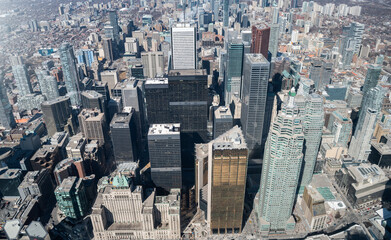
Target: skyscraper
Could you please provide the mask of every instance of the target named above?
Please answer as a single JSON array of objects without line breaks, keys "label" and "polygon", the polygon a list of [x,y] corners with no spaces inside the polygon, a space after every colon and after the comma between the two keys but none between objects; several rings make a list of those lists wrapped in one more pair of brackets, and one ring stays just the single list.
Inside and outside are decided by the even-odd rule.
[{"label": "skyscraper", "polygon": [[305,187],[311,182],[315,166],[320,144],[322,135],[322,131],[324,123],[323,99],[319,94],[301,91],[301,94],[297,94],[295,99],[295,103],[299,109],[299,117],[301,118],[304,136],[305,138],[305,146],[304,155],[303,168],[301,176],[301,187]]},{"label": "skyscraper", "polygon": [[36,70],[36,73],[40,87],[42,95],[45,97],[47,101],[53,100],[59,97],[58,85],[55,77],[49,75],[48,71],[44,70]]},{"label": "skyscraper", "polygon": [[108,12],[110,24],[113,28],[114,39],[112,40],[114,41],[116,45],[118,45],[120,40],[119,32],[118,17],[117,12],[114,10],[109,10]]},{"label": "skyscraper", "polygon": [[242,41],[238,39],[233,39],[228,45],[228,46],[227,73],[225,85],[225,93],[224,91],[226,105],[230,104],[231,100],[232,94],[239,93],[240,95],[240,91],[242,72],[243,62],[244,50],[244,46]]},{"label": "skyscraper", "polygon": [[267,141],[263,161],[260,189],[260,199],[259,212],[261,233],[278,233],[293,230],[295,226],[295,222],[292,215],[293,206],[295,199],[303,157],[304,135],[302,126],[299,114],[299,110],[294,101],[295,93],[292,88],[287,102],[283,104],[282,108],[274,120]]},{"label": "skyscraper", "polygon": [[189,24],[177,23],[171,30],[171,43],[172,65],[172,69],[196,69],[197,60],[196,49],[196,31],[195,27]]},{"label": "skyscraper", "polygon": [[352,121],[348,115],[338,111],[334,111],[331,115],[328,124],[327,128],[333,135],[334,133],[334,144],[338,146],[342,146],[347,148],[351,138],[352,132],[352,128],[353,124]]},{"label": "skyscraper", "polygon": [[70,99],[68,96],[63,96],[56,99],[49,101],[43,102],[41,106],[44,117],[45,123],[49,136],[52,136],[54,133],[66,130],[66,126],[68,122],[72,115],[72,111]]},{"label": "skyscraper", "polygon": [[345,46],[348,48],[352,48],[354,53],[358,54],[359,52],[365,28],[365,25],[357,22],[353,22],[348,26],[343,27],[342,31],[342,35],[347,37],[347,43]]},{"label": "skyscraper", "polygon": [[173,188],[182,188],[182,173],[181,150],[180,128],[180,124],[152,124],[149,129],[148,138],[148,146],[151,169],[151,177],[156,186],[164,189],[169,192]]},{"label": "skyscraper", "polygon": [[64,81],[65,79],[65,85],[68,93],[67,93],[70,98],[71,102],[73,106],[77,106],[81,104],[80,100],[80,96],[79,75],[77,70],[76,61],[74,54],[73,47],[68,43],[66,42],[61,45],[60,50],[60,58],[63,71]]},{"label": "skyscraper", "polygon": [[83,109],[80,113],[78,117],[80,130],[85,138],[89,139],[90,140],[98,140],[100,145],[102,145],[107,142],[109,138],[108,133],[108,131],[105,118],[104,113],[101,113],[100,110],[96,109]]},{"label": "skyscraper", "polygon": [[223,0],[223,25],[224,27],[228,27],[229,23],[229,0]]},{"label": "skyscraper", "polygon": [[26,67],[23,63],[23,59],[20,57],[11,57],[12,66],[12,70],[15,80],[20,96],[25,96],[32,93],[33,91],[31,84],[29,75]]},{"label": "skyscraper", "polygon": [[240,128],[236,126],[206,144],[197,144],[195,148],[196,152],[196,191],[198,208],[205,212],[207,222],[213,234],[240,233],[242,229],[245,190],[247,173],[248,156],[248,151],[244,137]]},{"label": "skyscraper", "polygon": [[224,106],[219,106],[214,112],[213,117],[214,115],[213,124],[213,137],[216,138],[227,131],[233,127],[233,117],[231,112],[229,108]]},{"label": "skyscraper", "polygon": [[105,58],[108,63],[112,63],[114,60],[113,46],[113,42],[111,38],[103,38],[102,40],[103,46],[103,50]]},{"label": "skyscraper", "polygon": [[55,189],[55,194],[59,208],[64,214],[66,216],[72,219],[80,219],[87,213],[88,209],[88,204],[85,189],[83,184],[82,179],[75,177],[69,177],[64,179],[60,185]]},{"label": "skyscraper", "polygon": [[376,87],[378,83],[381,71],[381,66],[376,64],[370,64],[368,67],[366,76],[362,91],[363,91],[363,95],[365,96],[368,91],[372,88]]},{"label": "skyscraper", "polygon": [[195,132],[201,136],[206,136],[208,107],[207,104],[208,98],[206,70],[196,69],[198,70],[172,70],[169,72],[168,79],[163,78],[157,79],[148,79],[145,84],[145,93],[147,114],[149,124],[168,123],[177,122],[181,124],[181,132],[191,133]]},{"label": "skyscraper", "polygon": [[130,113],[119,113],[115,114],[110,124],[111,136],[115,161],[117,165],[124,162],[137,162],[138,158],[137,151],[137,132],[135,124],[134,111]]},{"label": "skyscraper", "polygon": [[315,87],[316,90],[320,90],[330,83],[331,76],[332,72],[332,63],[324,61],[325,60],[319,59],[313,59],[311,62],[309,78],[314,81]]},{"label": "skyscraper", "polygon": [[164,59],[163,52],[143,52],[141,55],[142,61],[144,68],[144,75],[145,77],[154,78],[158,75],[158,76],[162,76],[164,72]]},{"label": "skyscraper", "polygon": [[279,17],[279,10],[277,6],[274,6],[273,8],[272,23],[270,26],[270,32],[269,45],[269,49],[268,49],[272,56],[273,57],[277,57],[278,47],[278,43],[280,30]]},{"label": "skyscraper", "polygon": [[16,126],[15,118],[14,117],[12,111],[12,106],[11,106],[7,95],[7,91],[3,81],[3,74],[0,70],[0,125],[6,129],[6,130],[10,130],[14,127]]},{"label": "skyscraper", "polygon": [[267,60],[268,58],[269,41],[270,37],[270,27],[269,27],[265,25],[253,25],[252,28],[252,36],[251,53],[255,53],[259,54],[260,52]]},{"label": "skyscraper", "polygon": [[246,54],[245,57],[243,69],[243,80],[241,116],[241,120],[243,128],[243,133],[245,137],[250,154],[255,154],[260,153],[265,112],[269,74],[270,64],[262,54]]},{"label": "skyscraper", "polygon": [[366,161],[371,151],[371,141],[375,127],[376,121],[381,109],[381,104],[385,95],[385,89],[378,85],[377,87],[370,89],[364,97],[357,125],[349,147],[349,155],[356,160],[361,161]]}]

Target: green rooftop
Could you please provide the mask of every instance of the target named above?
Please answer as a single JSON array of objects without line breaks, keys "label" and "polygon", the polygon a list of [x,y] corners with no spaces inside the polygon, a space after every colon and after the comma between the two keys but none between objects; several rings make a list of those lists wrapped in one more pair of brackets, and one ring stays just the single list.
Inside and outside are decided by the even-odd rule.
[{"label": "green rooftop", "polygon": [[322,196],[325,200],[326,201],[328,201],[335,200],[335,196],[332,193],[328,187],[320,187],[318,188],[317,189],[317,190]]}]

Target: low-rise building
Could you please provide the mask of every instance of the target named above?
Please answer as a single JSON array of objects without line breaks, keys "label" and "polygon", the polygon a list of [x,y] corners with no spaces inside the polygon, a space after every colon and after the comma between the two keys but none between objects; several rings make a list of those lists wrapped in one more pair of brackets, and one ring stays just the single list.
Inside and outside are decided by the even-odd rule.
[{"label": "low-rise building", "polygon": [[356,208],[360,209],[377,203],[381,201],[385,193],[385,191],[389,191],[391,188],[390,180],[379,166],[364,163],[356,166],[352,165],[341,169],[335,173],[335,178],[337,183],[342,190],[345,195],[350,203]]}]

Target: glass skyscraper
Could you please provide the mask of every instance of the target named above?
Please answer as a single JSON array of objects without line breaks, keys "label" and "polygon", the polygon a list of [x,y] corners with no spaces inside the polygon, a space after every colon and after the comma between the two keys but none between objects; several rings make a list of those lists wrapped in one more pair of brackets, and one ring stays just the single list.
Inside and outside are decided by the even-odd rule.
[{"label": "glass skyscraper", "polygon": [[241,82],[242,70],[243,62],[244,46],[242,41],[238,39],[233,39],[228,46],[227,73],[225,85],[225,101],[226,105],[231,103],[231,99],[232,95],[236,92],[240,94],[241,88],[240,90]]},{"label": "glass skyscraper", "polygon": [[66,42],[61,45],[60,50],[60,58],[62,66],[63,74],[65,82],[65,85],[68,93],[67,93],[71,100],[71,102],[73,106],[77,106],[81,104],[80,97],[79,81],[79,77],[77,69],[76,61],[72,45],[70,45],[70,44]]},{"label": "glass skyscraper", "polygon": [[16,124],[12,111],[12,106],[11,106],[7,95],[6,88],[3,81],[3,74],[0,70],[0,125],[6,129],[9,130],[16,126]]},{"label": "glass skyscraper", "polygon": [[303,157],[304,136],[299,109],[294,102],[295,93],[293,88],[289,94],[288,102],[283,104],[282,108],[274,120],[271,127],[264,154],[262,171],[260,189],[260,200],[259,205],[260,229],[262,234],[277,233],[284,233],[294,229],[295,222],[291,214],[295,200],[296,194]]}]

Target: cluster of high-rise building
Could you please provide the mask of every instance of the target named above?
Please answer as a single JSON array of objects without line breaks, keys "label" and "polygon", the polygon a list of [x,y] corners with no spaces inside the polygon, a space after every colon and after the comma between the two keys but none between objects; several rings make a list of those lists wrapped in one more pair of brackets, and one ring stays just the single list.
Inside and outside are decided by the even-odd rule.
[{"label": "cluster of high-rise building", "polygon": [[355,17],[361,16],[361,6],[327,4],[323,6],[314,2],[260,0],[252,3],[226,0],[142,2],[113,1],[106,3],[81,2],[61,4],[50,22],[28,21],[28,30],[43,37],[54,28],[72,34],[78,28],[75,36],[56,42],[37,53],[11,55],[7,67],[0,67],[0,220],[0,237],[11,239],[95,239],[102,240],[141,239],[203,239],[249,237],[256,239],[306,238],[309,233],[337,234],[341,238],[349,239],[353,230],[368,236],[388,236],[391,217],[380,213],[381,225],[375,211],[391,202],[391,140],[391,58],[387,55],[390,43],[369,36],[373,26]]}]

